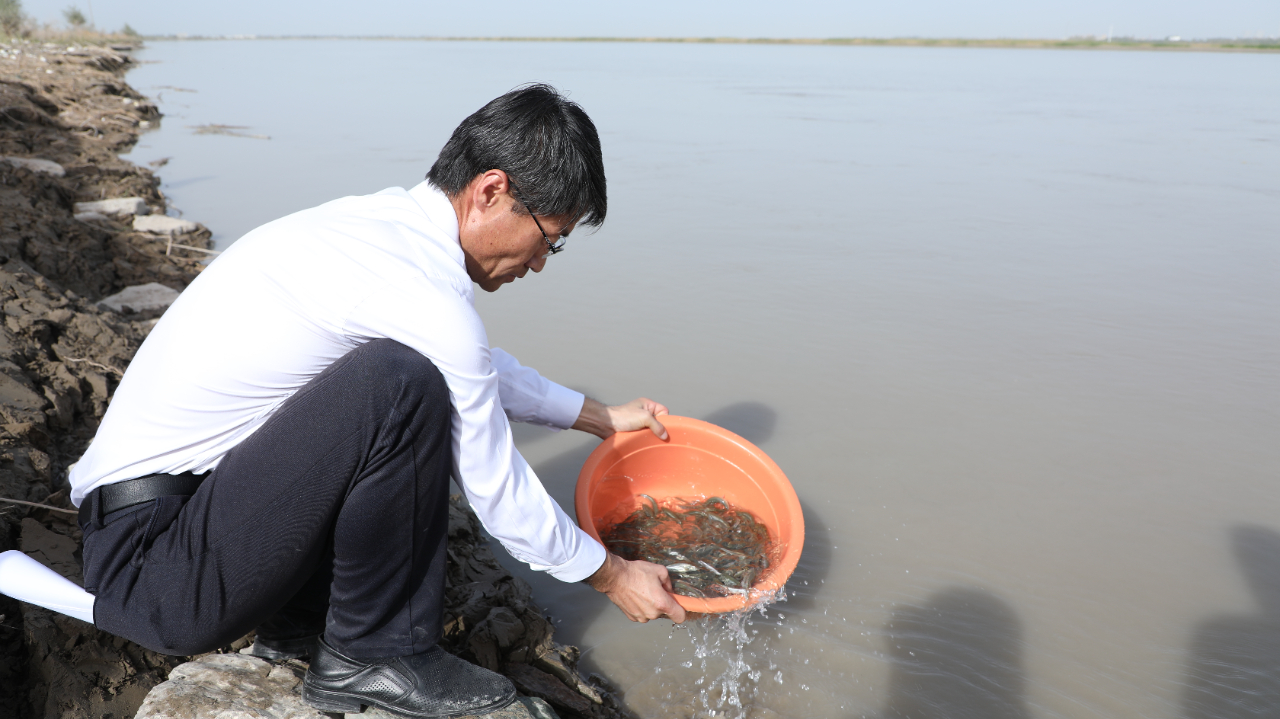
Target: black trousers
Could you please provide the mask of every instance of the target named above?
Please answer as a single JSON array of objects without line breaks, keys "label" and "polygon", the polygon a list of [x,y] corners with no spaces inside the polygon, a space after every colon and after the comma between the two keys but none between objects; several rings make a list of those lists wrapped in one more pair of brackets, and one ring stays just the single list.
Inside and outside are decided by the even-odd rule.
[{"label": "black trousers", "polygon": [[96,595],[95,625],[162,654],[188,655],[209,651],[241,637],[285,606],[327,609],[325,637],[337,650],[357,658],[404,656],[427,650],[440,639],[446,556],[449,478],[452,466],[450,402],[446,384],[434,364],[415,351],[389,340],[375,340],[342,357],[282,404],[266,423],[226,455],[193,496],[167,496],[94,519],[84,527],[83,563],[86,589]]}]

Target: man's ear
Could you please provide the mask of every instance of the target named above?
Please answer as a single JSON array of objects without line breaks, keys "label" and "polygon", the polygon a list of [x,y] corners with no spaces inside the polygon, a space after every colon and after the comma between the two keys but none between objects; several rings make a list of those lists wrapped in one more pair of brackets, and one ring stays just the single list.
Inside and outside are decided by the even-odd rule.
[{"label": "man's ear", "polygon": [[509,179],[504,171],[497,169],[491,169],[480,175],[473,181],[472,189],[474,206],[483,211],[487,211],[497,206],[503,196],[509,192],[510,188]]}]

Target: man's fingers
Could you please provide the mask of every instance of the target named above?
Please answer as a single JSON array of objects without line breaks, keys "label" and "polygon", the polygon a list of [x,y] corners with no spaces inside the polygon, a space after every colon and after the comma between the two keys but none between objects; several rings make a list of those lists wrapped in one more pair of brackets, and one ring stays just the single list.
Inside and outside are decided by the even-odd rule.
[{"label": "man's fingers", "polygon": [[683,623],[686,618],[686,613],[682,606],[676,601],[673,595],[668,595],[669,603],[665,611],[666,616],[672,620],[675,624]]},{"label": "man's fingers", "polygon": [[666,428],[657,420],[655,416],[650,415],[650,419],[646,423],[657,437],[663,440],[668,440],[668,434]]},{"label": "man's fingers", "polygon": [[664,567],[662,567],[661,585],[667,593],[673,593],[673,587],[668,570]]}]

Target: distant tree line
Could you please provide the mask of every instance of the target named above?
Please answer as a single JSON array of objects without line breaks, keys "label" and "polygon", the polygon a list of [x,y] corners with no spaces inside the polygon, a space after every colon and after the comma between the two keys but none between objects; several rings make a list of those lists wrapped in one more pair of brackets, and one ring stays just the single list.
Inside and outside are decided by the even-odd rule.
[{"label": "distant tree line", "polygon": [[25,24],[25,17],[23,13],[20,0],[0,0],[0,34],[13,36],[21,34]]},{"label": "distant tree line", "polygon": [[[21,0],[0,0],[0,37],[20,37],[43,36],[47,39],[58,39],[60,32],[47,27],[40,29],[23,11]],[[62,15],[71,33],[83,41],[86,37],[103,36],[107,40],[116,33],[101,33],[95,29],[91,20],[76,6],[72,5],[63,10]],[[138,33],[126,23],[118,34],[130,37],[137,37]]]}]

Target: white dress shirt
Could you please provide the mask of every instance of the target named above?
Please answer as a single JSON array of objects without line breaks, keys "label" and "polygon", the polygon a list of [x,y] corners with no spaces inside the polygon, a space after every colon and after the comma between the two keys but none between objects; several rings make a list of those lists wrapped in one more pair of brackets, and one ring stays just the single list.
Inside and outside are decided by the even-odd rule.
[{"label": "white dress shirt", "polygon": [[604,564],[605,552],[551,498],[513,443],[508,419],[560,428],[570,428],[581,412],[584,396],[547,380],[498,348],[490,349],[464,263],[455,211],[446,196],[425,182],[408,191],[395,187],[370,196],[344,198],[271,222],[245,235],[204,270],[163,316],[139,350],[119,386],[93,442],[71,473],[72,501],[78,505],[89,491],[101,485],[151,474],[211,471],[228,451],[259,428],[282,402],[341,356],[371,339],[389,338],[421,352],[439,368],[451,393],[454,475],[485,528],[516,558],[565,581],[580,581]]}]

